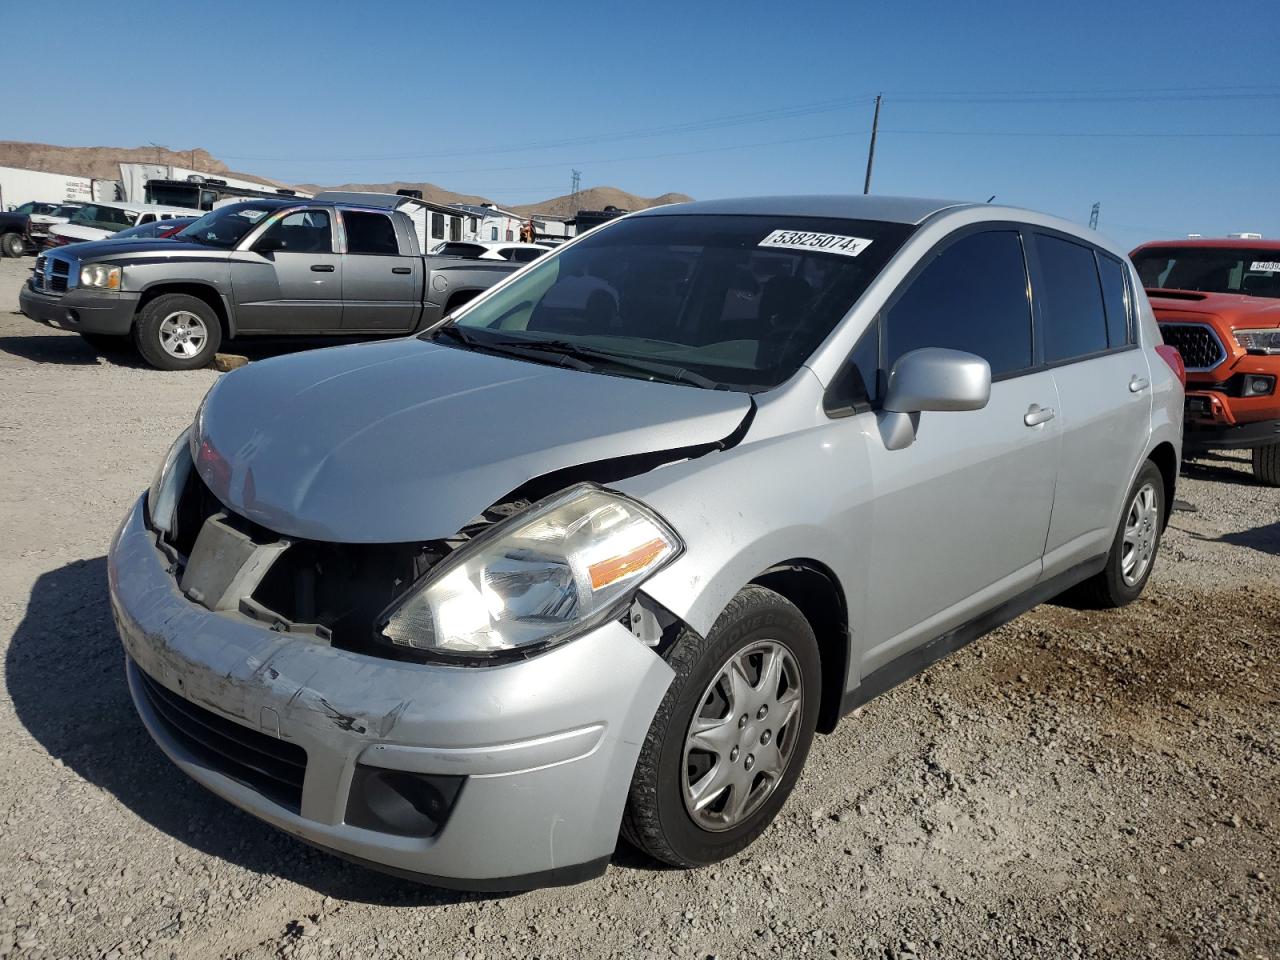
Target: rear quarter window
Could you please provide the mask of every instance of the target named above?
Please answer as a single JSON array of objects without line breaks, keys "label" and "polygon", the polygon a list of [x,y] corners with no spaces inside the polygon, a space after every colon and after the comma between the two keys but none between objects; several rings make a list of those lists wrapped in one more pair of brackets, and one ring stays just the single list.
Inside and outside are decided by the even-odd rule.
[{"label": "rear quarter window", "polygon": [[1130,299],[1125,278],[1125,267],[1120,261],[1105,254],[1097,253],[1098,272],[1101,283],[1107,324],[1108,342],[1113,349],[1133,343]]}]

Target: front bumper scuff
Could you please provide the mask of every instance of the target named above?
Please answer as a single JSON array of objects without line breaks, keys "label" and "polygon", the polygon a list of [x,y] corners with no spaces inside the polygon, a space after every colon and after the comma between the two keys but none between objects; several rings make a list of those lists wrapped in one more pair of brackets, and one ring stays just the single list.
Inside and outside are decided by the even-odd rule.
[{"label": "front bumper scuff", "polygon": [[[667,664],[615,622],[540,656],[500,667],[472,668],[395,662],[327,647],[311,638],[278,633],[244,617],[212,613],[183,597],[144,519],[141,499],[125,520],[109,552],[109,582],[114,615],[128,656],[131,691],[140,715],[155,741],[188,775],[232,803],[305,841],[361,863],[446,886],[493,890],[571,882],[600,873],[611,856],[639,746],[674,674]],[[164,687],[232,721],[301,746],[308,756],[299,812],[294,812],[217,769],[201,763],[164,730],[139,689],[138,669]],[[355,763],[369,766],[467,777],[445,827],[432,838],[406,837],[355,827],[343,822]]]}]

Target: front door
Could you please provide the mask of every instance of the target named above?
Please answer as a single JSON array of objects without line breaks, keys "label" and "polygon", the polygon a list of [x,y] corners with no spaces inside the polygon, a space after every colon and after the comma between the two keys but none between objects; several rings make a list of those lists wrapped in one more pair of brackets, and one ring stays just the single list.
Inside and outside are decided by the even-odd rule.
[{"label": "front door", "polygon": [[271,225],[255,242],[251,250],[237,252],[233,257],[231,274],[238,330],[248,333],[336,333],[341,331],[342,305],[343,258],[334,252],[332,219],[329,210],[313,209],[291,213]]},{"label": "front door", "polygon": [[869,337],[879,336],[877,373],[867,375],[881,384],[899,356],[921,347],[944,347],[981,355],[991,366],[994,381],[987,407],[977,411],[921,413],[914,443],[903,449],[887,450],[872,414],[863,416],[870,473],[874,489],[870,542],[849,546],[866,552],[870,573],[860,649],[862,677],[1031,588],[1038,579],[1052,509],[1061,435],[1053,373],[1036,368],[1033,350],[1033,323],[1021,233],[1013,227],[955,234],[933,251],[887,306]]},{"label": "front door", "polygon": [[399,239],[392,218],[382,212],[343,210],[342,215],[347,251],[343,270],[342,287],[343,308],[342,325],[345,332],[409,332],[416,324],[421,308],[424,268],[422,259],[413,251],[408,234]]}]

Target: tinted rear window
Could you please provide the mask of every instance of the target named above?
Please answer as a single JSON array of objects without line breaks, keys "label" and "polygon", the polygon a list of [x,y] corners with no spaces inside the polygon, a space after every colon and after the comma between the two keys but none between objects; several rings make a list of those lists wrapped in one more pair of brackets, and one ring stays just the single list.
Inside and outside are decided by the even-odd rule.
[{"label": "tinted rear window", "polygon": [[348,252],[354,254],[399,255],[399,249],[394,226],[390,218],[384,214],[344,210],[342,214],[348,245]]},{"label": "tinted rear window", "polygon": [[1123,346],[1131,342],[1131,329],[1129,303],[1125,278],[1125,269],[1122,262],[1099,252],[1097,259],[1099,274],[1101,280],[1107,323],[1109,345],[1113,348]]},{"label": "tinted rear window", "polygon": [[1047,363],[1061,362],[1104,351],[1108,348],[1107,322],[1095,258],[1092,248],[1042,234],[1035,237],[1041,268],[1043,288],[1038,294],[1045,306],[1044,359]]}]

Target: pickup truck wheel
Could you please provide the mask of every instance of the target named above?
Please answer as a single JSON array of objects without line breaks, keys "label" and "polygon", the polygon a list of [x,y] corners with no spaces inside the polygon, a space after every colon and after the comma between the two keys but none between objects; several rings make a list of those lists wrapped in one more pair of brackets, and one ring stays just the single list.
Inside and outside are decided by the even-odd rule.
[{"label": "pickup truck wheel", "polygon": [[1159,468],[1148,460],[1143,466],[1125,500],[1125,505],[1104,569],[1065,594],[1062,599],[1070,604],[1090,608],[1116,608],[1129,604],[1141,594],[1153,568],[1164,526],[1165,510],[1164,480]]},{"label": "pickup truck wheel", "polygon": [[1262,484],[1273,487],[1280,487],[1280,442],[1253,448],[1252,453],[1252,471],[1256,479]]},{"label": "pickup truck wheel", "polygon": [[25,241],[20,233],[10,232],[0,236],[0,253],[7,257],[16,258],[23,256],[25,252],[26,246]]},{"label": "pickup truck wheel", "polygon": [[150,365],[160,370],[184,370],[202,368],[211,362],[221,342],[221,324],[214,310],[201,299],[185,294],[164,294],[145,304],[134,325],[133,336],[139,351]]},{"label": "pickup truck wheel", "polygon": [[715,863],[744,849],[767,828],[785,802],[803,767],[815,731],[821,686],[820,656],[813,630],[799,610],[775,591],[751,584],[734,597],[705,638],[688,631],[676,641],[666,659],[677,673],[651,724],[635,768],[622,825],[624,838],[657,859],[683,868]]}]

